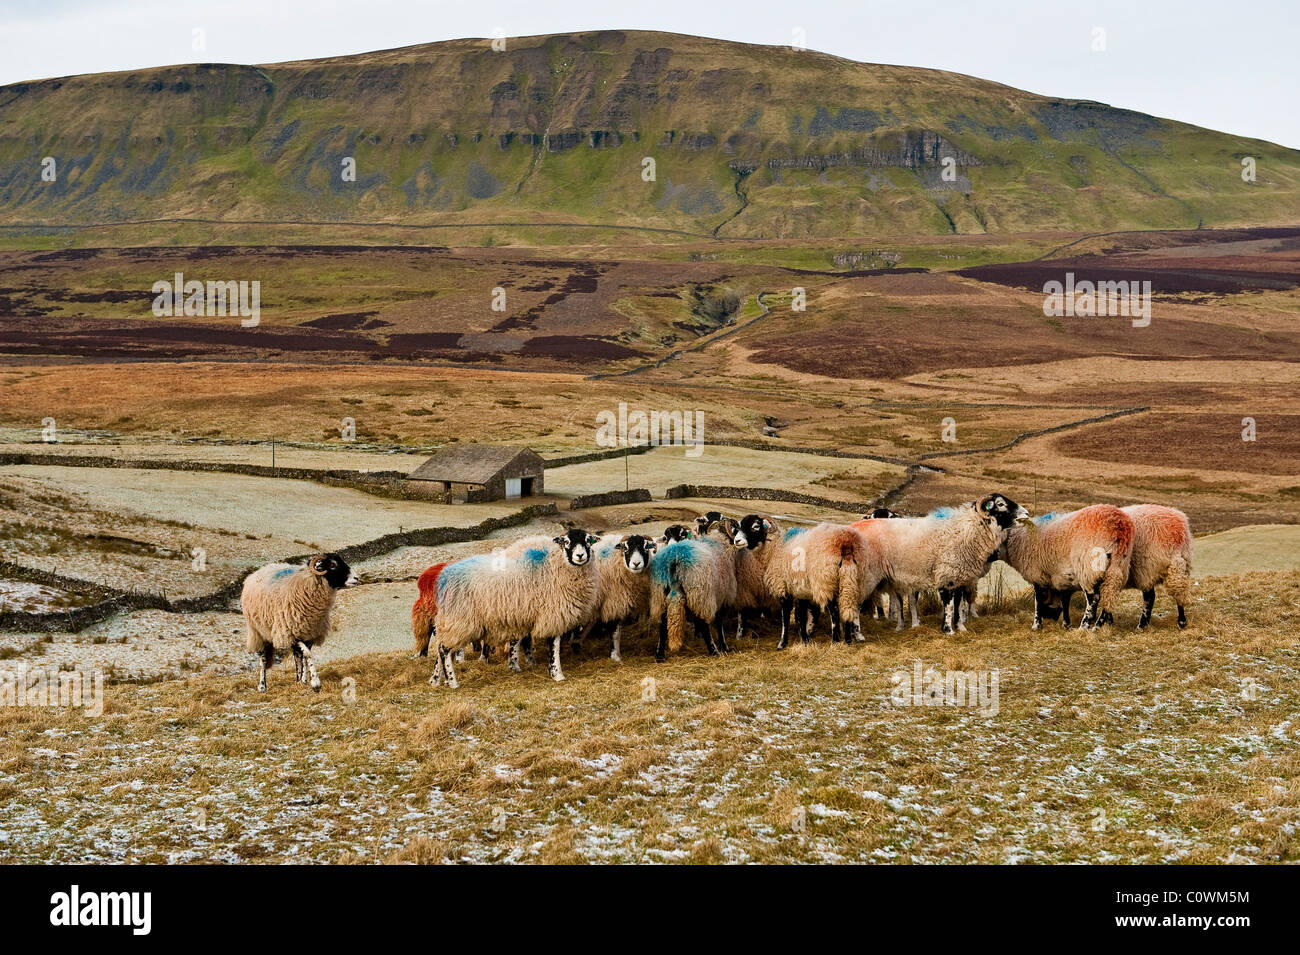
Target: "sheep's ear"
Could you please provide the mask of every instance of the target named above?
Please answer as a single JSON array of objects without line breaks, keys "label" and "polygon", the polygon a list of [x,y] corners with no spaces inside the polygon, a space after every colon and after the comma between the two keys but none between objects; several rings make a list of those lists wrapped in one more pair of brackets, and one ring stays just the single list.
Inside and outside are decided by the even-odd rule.
[{"label": "sheep's ear", "polygon": [[994,502],[992,498],[988,498],[983,501],[981,507],[983,511],[991,513],[994,507]]},{"label": "sheep's ear", "polygon": [[553,538],[553,542],[562,546],[565,545],[568,539],[567,536],[558,536]]},{"label": "sheep's ear", "polygon": [[626,539],[624,539],[619,541],[614,545],[616,550],[621,551],[626,551]]},{"label": "sheep's ear", "polygon": [[586,539],[587,546],[591,546],[598,542],[599,537],[589,534]]},{"label": "sheep's ear", "polygon": [[762,523],[763,528],[768,531],[773,529],[774,525],[771,519],[767,518],[763,518]]},{"label": "sheep's ear", "polygon": [[660,541],[652,538],[647,540],[646,547],[647,553],[654,553],[658,548]]}]

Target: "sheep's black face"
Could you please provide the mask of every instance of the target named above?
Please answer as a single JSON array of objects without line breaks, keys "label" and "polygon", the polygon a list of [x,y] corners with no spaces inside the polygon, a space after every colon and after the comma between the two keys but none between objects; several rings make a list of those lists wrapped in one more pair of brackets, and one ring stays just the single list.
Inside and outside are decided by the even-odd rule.
[{"label": "sheep's black face", "polygon": [[702,536],[706,534],[716,525],[721,524],[727,520],[721,512],[715,511],[710,511],[704,515],[697,517],[695,522],[698,534]]},{"label": "sheep's black face", "polygon": [[992,494],[981,499],[976,505],[982,516],[992,521],[1004,529],[1011,527],[1018,520],[1030,517],[1028,511],[1008,498],[1000,494]]},{"label": "sheep's black face", "polygon": [[881,507],[877,507],[864,519],[892,519],[901,518],[901,515],[887,508]]},{"label": "sheep's black face", "polygon": [[324,578],[332,589],[342,589],[352,582],[351,568],[337,552],[313,556],[309,561],[309,566],[312,572]]},{"label": "sheep's black face", "polygon": [[664,543],[671,543],[686,540],[691,537],[691,530],[684,525],[677,524],[666,526],[663,536]]},{"label": "sheep's black face", "polygon": [[627,535],[614,546],[621,552],[625,566],[631,573],[641,573],[648,567],[651,557],[656,549],[656,543],[653,539],[640,535]]},{"label": "sheep's black face", "polygon": [[738,522],[729,522],[729,529],[735,546],[753,549],[765,542],[772,525],[770,521],[760,515],[752,514],[744,517]]},{"label": "sheep's black face", "polygon": [[572,529],[562,536],[554,538],[555,543],[559,544],[565,552],[566,558],[571,565],[580,566],[587,564],[591,558],[591,548],[596,542],[598,538],[581,529]]}]

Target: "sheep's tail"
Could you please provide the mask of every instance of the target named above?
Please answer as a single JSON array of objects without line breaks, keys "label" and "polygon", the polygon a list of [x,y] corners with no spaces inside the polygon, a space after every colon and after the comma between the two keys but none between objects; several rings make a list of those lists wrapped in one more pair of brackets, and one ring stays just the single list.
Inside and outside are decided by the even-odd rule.
[{"label": "sheep's tail", "polygon": [[1114,509],[1116,513],[1111,524],[1112,540],[1112,548],[1107,554],[1108,561],[1101,580],[1099,590],[1099,612],[1110,612],[1115,602],[1127,583],[1136,533],[1135,524],[1129,516],[1121,511]]},{"label": "sheep's tail", "polygon": [[686,618],[686,604],[685,599],[678,585],[674,584],[666,595],[667,599],[666,614],[667,619],[668,649],[674,652],[680,650],[684,642]]},{"label": "sheep's tail", "polygon": [[850,622],[857,619],[858,609],[864,597],[860,592],[860,573],[859,562],[862,555],[862,539],[856,531],[847,528],[836,535],[833,543],[839,548],[840,558],[838,572],[838,597],[841,620]]},{"label": "sheep's tail", "polygon": [[412,625],[416,655],[427,656],[432,636],[435,631],[437,610],[437,585],[440,574],[448,563],[444,562],[430,567],[422,573],[417,583],[419,593],[412,607]]}]

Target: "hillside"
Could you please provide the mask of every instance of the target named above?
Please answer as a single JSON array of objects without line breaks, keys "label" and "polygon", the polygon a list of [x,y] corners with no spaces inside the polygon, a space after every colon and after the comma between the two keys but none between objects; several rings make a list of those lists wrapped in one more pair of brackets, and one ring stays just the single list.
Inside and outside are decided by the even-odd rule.
[{"label": "hillside", "polygon": [[[1091,102],[1054,99],[943,71],[856,63],[823,54],[660,33],[606,32],[510,39],[505,53],[494,52],[486,40],[457,40],[348,57],[260,66],[201,64],[26,82],[0,88],[0,223],[86,223],[165,218],[412,223],[596,223],[734,237],[780,237],[1177,228],[1294,223],[1300,219],[1300,152]],[[1258,182],[1241,181],[1241,157],[1256,157]],[[41,160],[56,158],[58,181],[41,181]],[[341,180],[343,157],[356,158],[356,181]],[[656,160],[655,182],[641,179],[643,157]],[[944,159],[955,160],[955,181],[943,179]]]}]

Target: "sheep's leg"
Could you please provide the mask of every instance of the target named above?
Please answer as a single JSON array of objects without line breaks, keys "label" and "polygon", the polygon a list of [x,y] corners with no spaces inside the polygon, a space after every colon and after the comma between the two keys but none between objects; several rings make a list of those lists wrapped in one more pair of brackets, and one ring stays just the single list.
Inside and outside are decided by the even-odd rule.
[{"label": "sheep's leg", "polygon": [[800,636],[800,643],[809,643],[809,637],[811,610],[811,606],[807,600],[802,600],[794,605],[794,628]]},{"label": "sheep's leg", "polygon": [[710,624],[694,614],[688,612],[689,618],[692,622],[695,630],[696,636],[702,639],[705,643],[707,651],[710,656],[718,656],[718,651],[710,631]]},{"label": "sheep's leg", "polygon": [[274,662],[274,647],[268,643],[264,643],[262,651],[259,654],[258,683],[257,688],[259,693],[265,693],[267,690],[267,672]]},{"label": "sheep's leg", "polygon": [[561,650],[561,646],[564,641],[564,635],[549,638],[549,656],[550,660],[548,670],[550,677],[557,682],[562,682],[565,678],[562,672],[560,660]]},{"label": "sheep's leg", "polygon": [[803,629],[803,633],[805,640],[812,636],[820,622],[821,608],[809,602],[805,602],[806,619],[806,623]]},{"label": "sheep's leg", "polygon": [[1034,615],[1030,630],[1037,631],[1041,629],[1043,617],[1043,610],[1045,601],[1043,588],[1036,586],[1034,588]]},{"label": "sheep's leg", "polygon": [[1068,590],[1056,592],[1061,606],[1060,615],[1063,628],[1067,630],[1071,628],[1070,609],[1070,604],[1072,600],[1073,592]]},{"label": "sheep's leg", "polygon": [[444,682],[444,674],[443,655],[440,649],[440,644],[434,642],[434,668],[429,680],[430,685],[435,686],[441,686]]},{"label": "sheep's leg", "polygon": [[842,632],[839,607],[839,602],[838,597],[832,600],[830,604],[831,628],[831,643],[837,643],[842,641]]},{"label": "sheep's leg", "polygon": [[954,634],[954,628],[956,609],[956,602],[955,591],[950,588],[939,588],[939,594],[943,607],[943,617],[940,631],[945,634]]},{"label": "sheep's leg", "polygon": [[788,644],[790,620],[794,605],[793,597],[787,596],[780,597],[781,623],[781,630],[777,650],[784,650]]},{"label": "sheep's leg", "polygon": [[722,654],[729,654],[731,651],[725,639],[724,622],[727,616],[725,612],[719,614],[715,619],[717,634],[717,643],[719,650]]},{"label": "sheep's leg", "polygon": [[667,649],[668,635],[667,614],[660,615],[659,626],[659,640],[655,655],[656,663],[662,663],[665,661]]},{"label": "sheep's leg", "polygon": [[895,624],[894,630],[897,632],[904,629],[904,602],[902,598],[895,594],[891,594],[890,607]]},{"label": "sheep's leg", "polygon": [[520,640],[512,640],[509,642],[508,655],[508,662],[510,670],[515,673],[521,673],[520,658]]},{"label": "sheep's leg", "polygon": [[916,628],[920,627],[921,623],[919,616],[919,603],[920,591],[911,592],[909,601],[910,605],[911,627]]},{"label": "sheep's leg", "polygon": [[611,648],[610,659],[615,662],[621,662],[620,650],[621,640],[621,633],[623,625],[620,620],[615,625],[611,638]]},{"label": "sheep's leg", "polygon": [[303,683],[303,658],[296,642],[291,648],[295,666],[295,681],[299,683]]},{"label": "sheep's leg", "polygon": [[310,648],[302,641],[300,640],[295,642],[295,648],[300,651],[303,656],[306,673],[311,687],[314,692],[319,692],[321,688],[321,682],[313,663],[310,652]]},{"label": "sheep's leg", "polygon": [[521,644],[525,661],[531,666],[535,665],[534,646],[532,636],[528,635],[522,639]]},{"label": "sheep's leg", "polygon": [[1143,608],[1137,625],[1137,629],[1141,630],[1147,627],[1151,619],[1155,597],[1155,590],[1153,588],[1143,592]]},{"label": "sheep's leg", "polygon": [[444,673],[446,685],[451,689],[457,689],[459,685],[454,669],[454,660],[455,654],[438,644],[438,652],[441,665]]},{"label": "sheep's leg", "polygon": [[1086,602],[1085,611],[1079,627],[1080,630],[1089,629],[1094,629],[1097,625],[1097,619],[1099,599],[1099,587],[1093,590],[1085,593],[1085,600]]}]

